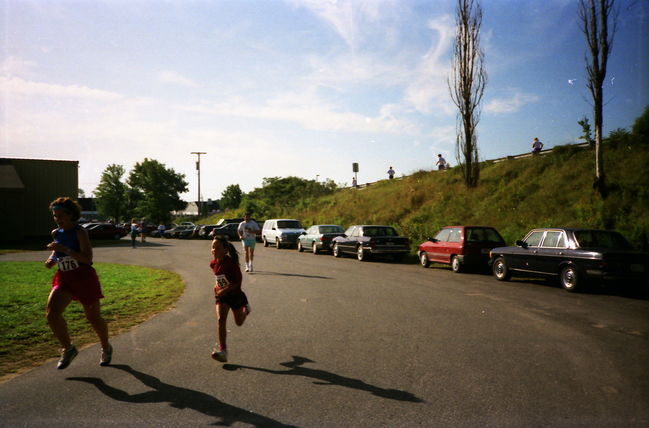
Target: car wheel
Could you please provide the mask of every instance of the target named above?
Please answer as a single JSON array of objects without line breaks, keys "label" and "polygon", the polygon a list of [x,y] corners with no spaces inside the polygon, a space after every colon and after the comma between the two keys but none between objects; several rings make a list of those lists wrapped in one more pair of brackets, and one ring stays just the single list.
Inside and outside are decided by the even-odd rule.
[{"label": "car wheel", "polygon": [[314,254],[318,254],[319,251],[317,246],[315,242],[313,242],[312,245],[312,253]]},{"label": "car wheel", "polygon": [[334,257],[341,257],[342,254],[341,254],[337,243],[335,243],[332,250],[332,253]]},{"label": "car wheel", "polygon": [[451,265],[453,272],[458,273],[462,271],[463,269],[463,267],[458,256],[453,256],[451,260]]},{"label": "car wheel", "polygon": [[299,252],[303,252],[303,247],[300,241],[298,241],[297,246],[298,253]]},{"label": "car wheel", "polygon": [[562,269],[560,276],[560,282],[562,287],[566,290],[572,292],[578,291],[582,286],[580,277],[576,269],[572,266],[567,266]]},{"label": "car wheel", "polygon": [[264,237],[262,237],[263,246],[266,247],[270,246],[269,245],[269,244],[266,238]]},{"label": "car wheel", "polygon": [[424,252],[422,251],[419,256],[420,263],[422,267],[427,268],[430,266],[430,261],[428,260],[426,252]]},{"label": "car wheel", "polygon": [[357,249],[357,259],[360,261],[367,261],[369,255],[365,252],[362,246],[363,245],[359,245]]},{"label": "car wheel", "polygon": [[503,257],[498,257],[494,262],[492,267],[492,271],[497,280],[502,281],[506,281],[510,279],[511,275],[509,270]]},{"label": "car wheel", "polygon": [[279,249],[281,248],[280,238],[276,238],[275,245],[276,248]]}]

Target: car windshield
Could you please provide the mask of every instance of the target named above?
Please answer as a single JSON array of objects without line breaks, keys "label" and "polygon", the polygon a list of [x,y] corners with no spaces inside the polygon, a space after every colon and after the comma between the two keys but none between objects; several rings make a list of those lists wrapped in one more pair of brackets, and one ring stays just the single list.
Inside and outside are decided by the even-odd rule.
[{"label": "car windshield", "polygon": [[373,226],[369,227],[363,227],[363,236],[398,236],[398,235],[395,229],[391,227],[382,227]]},{"label": "car windshield", "polygon": [[575,231],[574,235],[580,247],[585,248],[593,247],[611,249],[623,249],[628,250],[633,249],[627,240],[620,234],[616,232],[595,230],[585,230],[581,231]]},{"label": "car windshield", "polygon": [[300,225],[299,221],[293,220],[283,220],[277,222],[277,227],[283,229],[298,229],[302,228],[301,223]]},{"label": "car windshield", "polygon": [[320,233],[342,233],[343,231],[342,227],[338,226],[320,226],[319,229]]},{"label": "car windshield", "polygon": [[470,242],[502,242],[503,240],[501,236],[493,229],[489,228],[468,228],[466,231],[467,235],[466,240]]}]

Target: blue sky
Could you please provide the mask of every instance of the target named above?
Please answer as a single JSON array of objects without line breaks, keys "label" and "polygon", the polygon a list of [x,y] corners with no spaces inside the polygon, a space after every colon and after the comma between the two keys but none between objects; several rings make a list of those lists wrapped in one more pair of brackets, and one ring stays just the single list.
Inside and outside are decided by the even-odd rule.
[{"label": "blue sky", "polygon": [[[229,184],[239,184],[245,192],[261,185],[263,177],[290,176],[351,183],[353,161],[360,163],[359,184],[384,179],[390,165],[401,175],[433,167],[438,152],[455,166],[455,110],[447,86],[452,54],[455,1],[389,0],[167,0],[41,0],[0,0],[1,37],[0,66],[0,144],[2,157],[78,160],[80,187],[90,195],[108,164],[121,164],[128,170],[148,156],[185,175],[190,187],[185,200],[197,199],[196,151],[208,152],[200,158],[202,199],[217,199]],[[585,41],[578,24],[576,0],[483,0],[482,42],[488,76],[478,131],[480,157],[485,160],[529,151],[534,136],[550,146],[576,142],[581,132],[576,120],[592,113],[585,79]],[[616,128],[629,128],[649,103],[649,2],[642,0],[619,1],[619,20],[605,88],[605,134]]]}]

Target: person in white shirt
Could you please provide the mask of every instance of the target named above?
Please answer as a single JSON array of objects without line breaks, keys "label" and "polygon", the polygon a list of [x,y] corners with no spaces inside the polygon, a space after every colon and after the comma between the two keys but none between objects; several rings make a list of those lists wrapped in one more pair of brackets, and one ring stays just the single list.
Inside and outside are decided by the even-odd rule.
[{"label": "person in white shirt", "polygon": [[255,249],[257,231],[260,230],[256,222],[250,219],[250,213],[244,213],[244,220],[239,225],[237,231],[243,246],[245,257],[246,266],[245,271],[248,272],[253,272],[254,247]]},{"label": "person in white shirt", "polygon": [[443,158],[441,154],[438,154],[438,159],[436,163],[437,167],[438,165],[438,170],[442,170],[446,169],[447,165],[447,163],[445,159]]}]

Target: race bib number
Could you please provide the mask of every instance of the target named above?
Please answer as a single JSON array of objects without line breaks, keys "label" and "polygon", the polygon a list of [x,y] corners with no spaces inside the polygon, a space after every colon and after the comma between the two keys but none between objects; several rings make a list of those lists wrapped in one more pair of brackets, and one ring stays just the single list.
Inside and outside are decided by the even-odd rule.
[{"label": "race bib number", "polygon": [[221,288],[228,286],[230,283],[226,276],[221,274],[222,275],[216,275],[216,285]]},{"label": "race bib number", "polygon": [[70,271],[78,268],[79,266],[78,261],[73,258],[69,256],[65,256],[58,259],[57,263],[58,265],[58,269],[61,271]]}]

